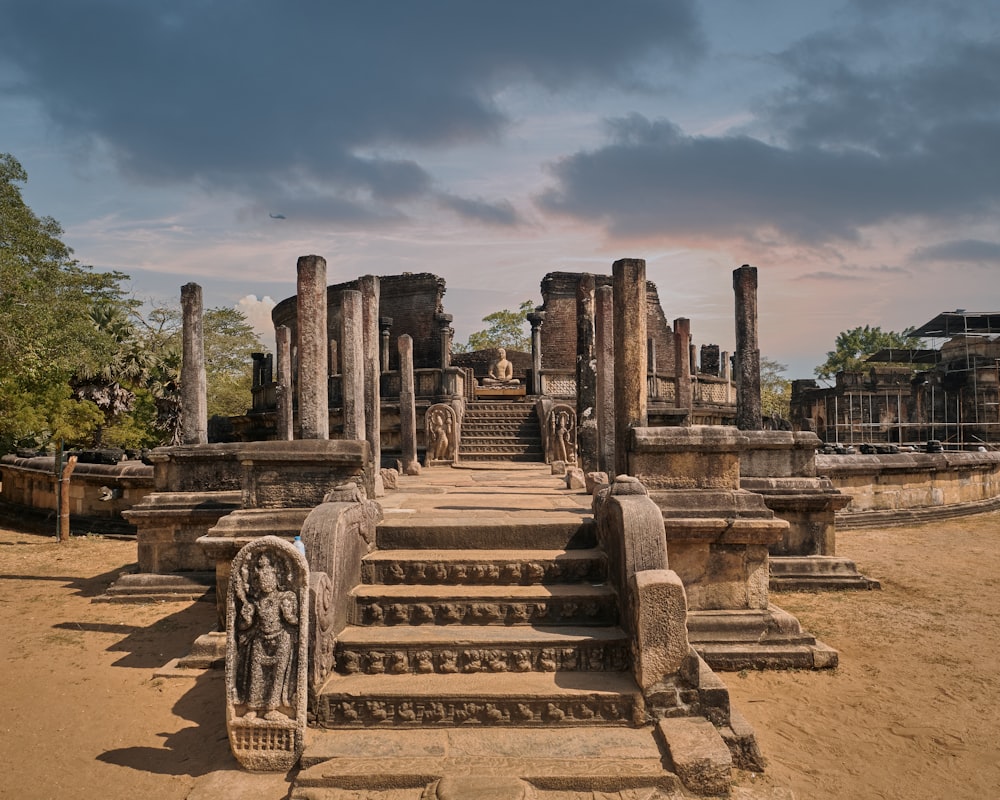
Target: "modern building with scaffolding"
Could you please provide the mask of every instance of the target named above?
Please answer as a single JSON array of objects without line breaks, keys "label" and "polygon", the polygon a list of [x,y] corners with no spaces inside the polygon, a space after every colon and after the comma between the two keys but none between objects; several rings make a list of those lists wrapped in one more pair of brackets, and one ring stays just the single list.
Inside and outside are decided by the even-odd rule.
[{"label": "modern building with scaffolding", "polygon": [[837,373],[834,387],[819,387],[814,379],[792,381],[791,412],[793,428],[814,431],[827,443],[848,445],[875,444],[920,445],[935,439],[950,449],[1000,449],[1000,312],[981,313],[962,310],[941,313],[912,331],[912,335],[928,341],[933,347],[916,350],[884,350],[869,357],[869,370]]}]

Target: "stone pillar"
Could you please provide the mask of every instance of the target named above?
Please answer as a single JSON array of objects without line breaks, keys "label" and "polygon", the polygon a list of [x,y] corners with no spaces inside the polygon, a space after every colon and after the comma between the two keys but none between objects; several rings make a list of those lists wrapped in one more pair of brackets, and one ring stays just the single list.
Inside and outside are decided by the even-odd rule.
[{"label": "stone pillar", "polygon": [[758,340],[757,285],[757,269],[747,264],[733,271],[733,284],[735,296],[736,356],[736,427],[741,430],[763,430],[760,376],[760,354]]},{"label": "stone pillar", "polygon": [[376,276],[367,275],[360,278],[360,289],[362,297],[364,404],[365,436],[369,444],[371,457],[377,473],[381,465],[380,430],[381,412],[379,349],[380,345],[379,322],[379,297],[380,293],[379,280]]},{"label": "stone pillar", "polygon": [[294,438],[293,431],[293,408],[291,342],[291,336],[289,328],[285,326],[276,326],[275,331],[276,346],[278,361],[278,380],[276,389],[277,409],[277,439],[290,441]]},{"label": "stone pillar", "polygon": [[690,353],[690,320],[686,318],[676,318],[673,323],[674,331],[674,355],[676,374],[675,408],[691,410],[692,402],[691,362]]},{"label": "stone pillar", "polygon": [[646,265],[644,259],[621,259],[613,263],[614,336],[615,457],[615,473],[621,475],[628,473],[628,455],[627,444],[630,428],[645,427],[647,423],[646,341],[647,337]]},{"label": "stone pillar", "polygon": [[337,339],[329,339],[329,375],[335,375],[339,374],[339,349]]},{"label": "stone pillar", "polygon": [[195,283],[189,283],[181,286],[181,302],[183,315],[182,330],[181,412],[181,444],[206,444],[208,440],[207,409],[207,388],[204,355],[202,287]]},{"label": "stone pillar", "polygon": [[532,380],[532,393],[540,396],[543,392],[541,376],[542,349],[541,344],[541,329],[546,313],[537,309],[525,315],[531,327]]},{"label": "stone pillar", "polygon": [[596,386],[597,376],[595,350],[594,302],[595,282],[593,274],[583,273],[577,285],[576,296],[577,330],[576,384],[577,390],[577,431],[578,463],[584,473],[598,471],[596,405]]},{"label": "stone pillar", "polygon": [[390,370],[390,358],[389,354],[390,332],[393,322],[393,318],[389,317],[380,317],[379,322],[381,341],[381,369],[382,373],[388,373]]},{"label": "stone pillar", "polygon": [[449,369],[451,365],[451,347],[454,331],[450,326],[453,319],[453,315],[442,313],[435,313],[435,319],[439,326],[440,334],[441,362],[441,369]]},{"label": "stone pillar", "polygon": [[342,292],[342,307],[341,314],[342,370],[341,374],[343,403],[342,414],[345,439],[366,439],[364,376],[363,318],[361,291],[347,290]]},{"label": "stone pillar", "polygon": [[311,255],[298,258],[297,266],[297,309],[298,405],[301,439],[329,439],[328,362],[326,260],[319,256]]},{"label": "stone pillar", "polygon": [[417,458],[416,425],[414,386],[413,349],[412,336],[405,334],[399,337],[398,346],[400,361],[400,422],[401,458],[403,473],[409,475],[419,474],[420,466]]},{"label": "stone pillar", "polygon": [[598,470],[611,473],[615,470],[614,373],[613,298],[613,290],[611,286],[600,286],[595,291],[595,349],[597,365],[596,388],[596,411],[598,435]]}]

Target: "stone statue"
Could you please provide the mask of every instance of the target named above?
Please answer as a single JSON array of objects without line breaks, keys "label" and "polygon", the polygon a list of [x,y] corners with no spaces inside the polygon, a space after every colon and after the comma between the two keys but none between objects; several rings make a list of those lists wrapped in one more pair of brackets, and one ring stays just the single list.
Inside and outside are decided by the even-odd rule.
[{"label": "stone statue", "polygon": [[520,385],[520,381],[513,376],[513,366],[510,361],[506,359],[506,350],[502,347],[497,349],[497,359],[491,362],[489,366],[488,376],[482,379],[482,385],[487,387],[496,388],[512,388]]},{"label": "stone statue", "polygon": [[450,438],[449,434],[450,420],[445,412],[441,409],[437,409],[428,415],[430,444],[433,460],[446,460],[450,458]]},{"label": "stone statue", "polygon": [[264,551],[252,560],[244,561],[234,588],[240,603],[237,622],[240,659],[237,666],[236,686],[238,701],[248,706],[246,719],[253,719],[258,713],[270,722],[286,716],[278,709],[292,707],[291,696],[295,693],[294,644],[299,623],[299,609],[296,593],[287,588],[292,579],[291,571],[282,563],[279,553]]}]

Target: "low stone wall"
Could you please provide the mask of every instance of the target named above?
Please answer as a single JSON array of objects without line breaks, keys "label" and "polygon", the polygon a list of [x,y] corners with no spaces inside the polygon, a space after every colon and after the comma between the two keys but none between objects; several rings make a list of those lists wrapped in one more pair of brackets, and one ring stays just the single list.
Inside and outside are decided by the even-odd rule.
[{"label": "low stone wall", "polygon": [[[121,513],[137,504],[154,489],[153,467],[140,461],[124,461],[116,464],[99,464],[77,463],[71,477],[69,495],[71,523],[74,529],[92,530],[98,532],[135,532],[135,528],[127,523]],[[13,455],[5,455],[0,460],[0,499],[10,508],[23,508],[26,517],[55,513],[57,485],[54,457],[19,458]],[[105,487],[112,490],[109,499],[101,499],[108,496]]]},{"label": "low stone wall", "polygon": [[834,486],[852,498],[851,504],[837,515],[837,526],[843,528],[910,522],[914,520],[973,513],[1000,506],[1000,452],[946,452],[937,454],[849,455],[816,455],[816,470],[818,475],[829,477]]}]

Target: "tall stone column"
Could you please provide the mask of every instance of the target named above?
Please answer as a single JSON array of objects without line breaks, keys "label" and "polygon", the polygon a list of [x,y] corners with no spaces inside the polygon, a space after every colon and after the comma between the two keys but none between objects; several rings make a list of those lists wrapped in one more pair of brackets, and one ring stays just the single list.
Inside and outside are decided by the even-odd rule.
[{"label": "tall stone column", "polygon": [[674,322],[674,349],[676,376],[675,408],[691,410],[693,403],[691,375],[690,334],[690,320],[686,318],[676,318]]},{"label": "tall stone column", "polygon": [[613,288],[607,285],[596,288],[594,313],[595,321],[596,388],[596,402],[598,471],[615,472],[614,454],[615,450],[614,379]]},{"label": "tall stone column", "polygon": [[342,368],[341,372],[343,403],[342,407],[344,438],[357,440],[366,438],[365,400],[365,376],[362,295],[361,291],[347,290],[342,292],[341,325],[341,352]]},{"label": "tall stone column", "polygon": [[613,263],[614,344],[615,362],[614,366],[615,384],[615,473],[622,475],[628,473],[628,439],[630,428],[647,426],[647,399],[646,352],[647,330],[646,265],[644,259],[621,259]]},{"label": "tall stone column", "polygon": [[297,318],[298,404],[301,439],[329,439],[329,433],[327,302],[326,261],[320,255],[301,256],[297,263]]},{"label": "tall stone column", "polygon": [[454,331],[450,324],[453,320],[453,315],[444,313],[435,313],[435,319],[439,326],[440,336],[441,364],[442,369],[448,369],[451,365],[451,353],[452,339]]},{"label": "tall stone column", "polygon": [[291,354],[291,335],[288,327],[283,325],[275,327],[275,332],[278,366],[278,378],[276,390],[277,408],[277,439],[287,441],[294,439],[293,428],[292,359]]},{"label": "tall stone column", "polygon": [[329,375],[338,375],[340,371],[339,366],[339,347],[336,339],[330,339],[328,344],[329,350]]},{"label": "tall stone column", "polygon": [[390,352],[389,348],[390,342],[390,331],[393,324],[393,318],[384,316],[379,318],[379,324],[381,340],[381,369],[382,373],[386,373],[390,372]]},{"label": "tall stone column", "polygon": [[208,440],[207,409],[207,389],[204,354],[202,287],[195,283],[187,283],[181,287],[182,323],[181,419],[181,444],[206,444]]},{"label": "tall stone column", "polygon": [[411,335],[405,334],[399,337],[398,344],[400,363],[401,390],[400,395],[400,415],[401,459],[403,473],[409,475],[419,474],[420,468],[417,456],[413,355],[413,344]]},{"label": "tall stone column", "polygon": [[364,373],[364,395],[365,437],[369,443],[371,457],[377,471],[381,464],[380,425],[381,420],[380,367],[379,298],[380,292],[379,279],[375,276],[367,275],[360,278],[360,289],[362,297],[363,351]]},{"label": "tall stone column", "polygon": [[736,427],[741,430],[763,430],[760,376],[760,354],[758,340],[757,284],[757,269],[746,264],[733,271],[733,284],[735,296],[736,358]]},{"label": "tall stone column", "polygon": [[532,380],[532,393],[540,396],[543,392],[541,373],[542,350],[541,343],[541,329],[545,316],[545,312],[536,310],[525,315],[531,327]]},{"label": "tall stone column", "polygon": [[596,404],[597,369],[595,351],[594,295],[595,291],[595,280],[592,274],[584,273],[577,284],[576,297],[577,327],[577,347],[576,370],[578,463],[585,473],[598,470]]}]

